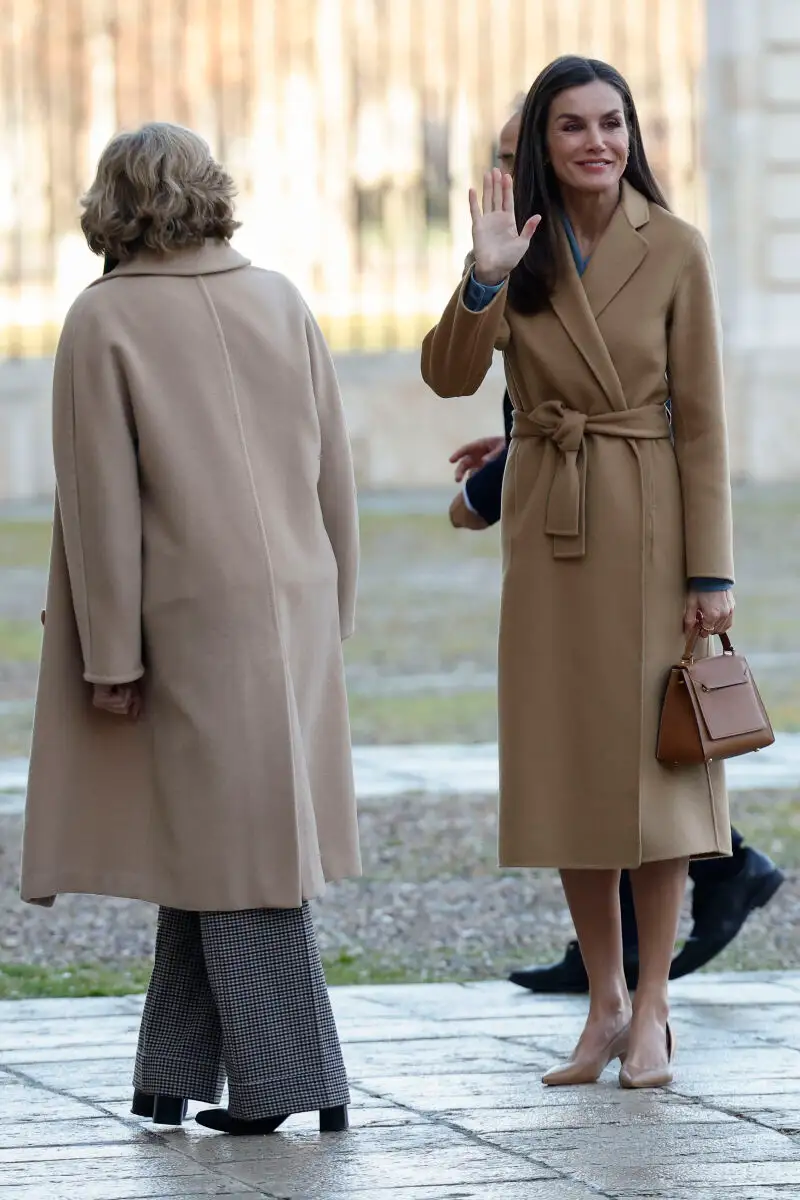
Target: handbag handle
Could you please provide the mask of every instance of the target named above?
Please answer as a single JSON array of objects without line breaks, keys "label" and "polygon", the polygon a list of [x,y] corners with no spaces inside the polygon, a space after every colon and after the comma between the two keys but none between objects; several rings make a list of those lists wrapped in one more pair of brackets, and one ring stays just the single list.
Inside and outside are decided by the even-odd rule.
[{"label": "handbag handle", "polygon": [[[682,665],[692,665],[694,658],[694,654],[701,631],[701,627],[699,621],[692,630],[687,640],[683,656],[681,660]],[[727,633],[724,632],[717,635],[720,639],[724,654],[732,655],[735,653],[733,645]]]}]

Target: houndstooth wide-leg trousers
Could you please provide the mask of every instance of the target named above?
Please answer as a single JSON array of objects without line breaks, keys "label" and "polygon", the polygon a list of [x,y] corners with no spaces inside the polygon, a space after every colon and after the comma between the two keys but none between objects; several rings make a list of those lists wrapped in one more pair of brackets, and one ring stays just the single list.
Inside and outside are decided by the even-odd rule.
[{"label": "houndstooth wide-leg trousers", "polygon": [[145,1093],[185,1097],[218,1105],[227,1075],[230,1115],[247,1120],[334,1107],[350,1103],[346,1074],[308,903],[295,910],[262,909],[228,912],[189,912],[161,907],[159,915],[154,968],[143,1012],[133,1085]]}]

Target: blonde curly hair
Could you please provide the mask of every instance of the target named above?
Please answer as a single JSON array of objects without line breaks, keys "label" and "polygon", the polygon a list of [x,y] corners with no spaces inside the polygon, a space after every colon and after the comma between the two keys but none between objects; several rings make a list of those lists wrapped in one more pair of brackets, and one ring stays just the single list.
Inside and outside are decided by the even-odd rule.
[{"label": "blonde curly hair", "polygon": [[235,185],[229,174],[215,161],[206,142],[192,131],[170,123],[156,122],[143,125],[139,130],[117,134],[102,153],[94,181],[82,200],[81,227],[91,250],[120,262],[129,261],[142,249],[165,253],[200,244],[206,239],[229,240],[240,224],[234,218]]}]

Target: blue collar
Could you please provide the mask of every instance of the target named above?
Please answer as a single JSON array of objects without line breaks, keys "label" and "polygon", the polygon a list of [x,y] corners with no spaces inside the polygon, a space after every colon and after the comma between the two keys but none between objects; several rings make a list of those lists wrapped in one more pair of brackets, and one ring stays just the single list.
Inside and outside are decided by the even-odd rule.
[{"label": "blue collar", "polygon": [[577,271],[579,276],[582,276],[588,266],[589,258],[584,258],[581,252],[573,229],[566,213],[562,213],[561,218],[570,246]]}]

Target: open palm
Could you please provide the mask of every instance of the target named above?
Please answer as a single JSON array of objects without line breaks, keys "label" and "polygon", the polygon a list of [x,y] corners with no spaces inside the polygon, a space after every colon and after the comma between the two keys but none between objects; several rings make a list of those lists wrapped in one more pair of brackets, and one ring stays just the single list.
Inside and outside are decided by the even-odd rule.
[{"label": "open palm", "polygon": [[469,199],[473,225],[473,246],[475,261],[474,273],[477,281],[484,284],[495,285],[503,281],[522,259],[541,220],[539,215],[532,216],[520,232],[517,228],[513,200],[513,185],[511,177],[496,168],[484,175],[482,208],[475,189],[470,189]]}]

